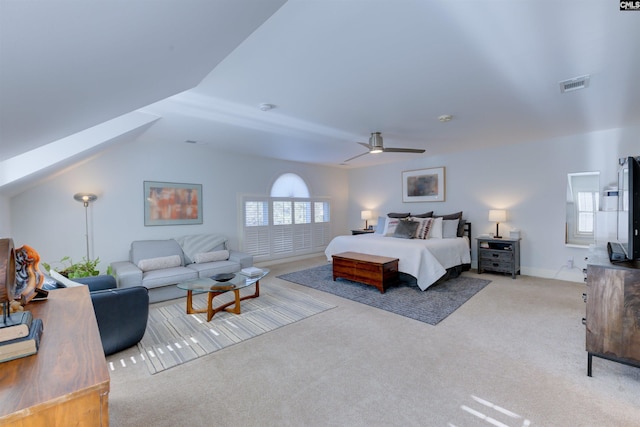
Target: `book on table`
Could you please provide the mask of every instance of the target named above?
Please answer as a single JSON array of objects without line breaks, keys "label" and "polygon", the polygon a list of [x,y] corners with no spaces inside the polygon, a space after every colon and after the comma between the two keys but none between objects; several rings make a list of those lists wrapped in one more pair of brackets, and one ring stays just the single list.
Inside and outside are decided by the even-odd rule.
[{"label": "book on table", "polygon": [[16,312],[6,316],[2,316],[0,319],[0,343],[18,338],[26,337],[29,333],[33,318],[31,311],[23,311],[21,312]]},{"label": "book on table", "polygon": [[36,354],[39,348],[41,336],[43,332],[43,324],[41,319],[33,319],[28,335],[24,337],[18,338],[0,343],[0,362],[11,360],[18,358]]},{"label": "book on table", "polygon": [[247,276],[253,277],[261,275],[263,271],[262,269],[255,267],[249,267],[241,269],[241,273]]}]

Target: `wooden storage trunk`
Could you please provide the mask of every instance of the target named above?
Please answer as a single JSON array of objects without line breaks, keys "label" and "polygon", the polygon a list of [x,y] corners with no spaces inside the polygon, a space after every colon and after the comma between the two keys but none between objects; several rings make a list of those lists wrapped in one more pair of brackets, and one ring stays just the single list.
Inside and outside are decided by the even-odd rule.
[{"label": "wooden storage trunk", "polygon": [[379,289],[381,293],[385,293],[385,286],[398,279],[398,259],[373,255],[364,254],[353,252],[346,252],[333,255],[333,280],[339,277],[373,286]]}]

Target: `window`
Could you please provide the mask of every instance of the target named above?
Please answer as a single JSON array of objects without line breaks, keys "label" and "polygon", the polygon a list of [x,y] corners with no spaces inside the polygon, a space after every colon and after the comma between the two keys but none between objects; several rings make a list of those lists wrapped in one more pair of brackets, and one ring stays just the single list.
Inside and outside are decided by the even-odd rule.
[{"label": "window", "polygon": [[295,174],[291,173],[285,173],[278,177],[272,186],[271,191],[271,197],[290,197],[309,198],[309,192],[306,184],[302,178]]},{"label": "window", "polygon": [[577,228],[576,233],[579,235],[593,236],[595,227],[595,212],[597,211],[598,193],[582,191],[577,192]]},{"label": "window", "polygon": [[586,246],[595,242],[596,232],[597,211],[599,210],[599,172],[568,173],[565,243],[569,245]]},{"label": "window", "polygon": [[243,230],[243,251],[252,255],[257,260],[275,259],[322,251],[330,241],[331,235],[330,212],[330,201],[317,198],[311,198],[305,183],[297,174],[287,173],[279,176],[271,188],[270,197],[244,197],[243,202],[244,207]]}]

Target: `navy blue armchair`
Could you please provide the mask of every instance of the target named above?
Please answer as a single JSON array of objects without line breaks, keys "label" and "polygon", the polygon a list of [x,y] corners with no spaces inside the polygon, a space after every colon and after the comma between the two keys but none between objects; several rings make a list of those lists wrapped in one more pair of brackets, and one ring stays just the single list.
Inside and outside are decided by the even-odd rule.
[{"label": "navy blue armchair", "polygon": [[149,303],[148,290],[144,287],[140,286],[128,288],[117,288],[115,278],[109,274],[90,277],[72,279],[80,283],[86,284],[89,288],[105,355],[113,354],[137,344],[142,338],[146,329],[149,310]]}]

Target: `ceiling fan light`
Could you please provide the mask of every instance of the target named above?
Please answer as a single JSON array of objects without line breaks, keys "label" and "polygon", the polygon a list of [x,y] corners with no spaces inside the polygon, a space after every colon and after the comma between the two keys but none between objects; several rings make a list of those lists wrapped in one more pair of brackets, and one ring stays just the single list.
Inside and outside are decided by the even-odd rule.
[{"label": "ceiling fan light", "polygon": [[380,153],[384,151],[383,144],[383,140],[380,132],[373,132],[375,133],[371,133],[369,140],[370,151],[369,152],[373,154]]}]

